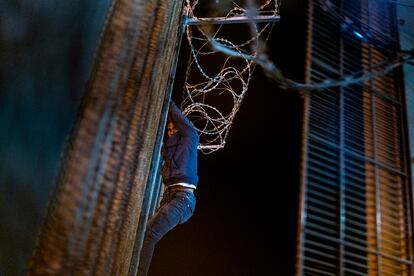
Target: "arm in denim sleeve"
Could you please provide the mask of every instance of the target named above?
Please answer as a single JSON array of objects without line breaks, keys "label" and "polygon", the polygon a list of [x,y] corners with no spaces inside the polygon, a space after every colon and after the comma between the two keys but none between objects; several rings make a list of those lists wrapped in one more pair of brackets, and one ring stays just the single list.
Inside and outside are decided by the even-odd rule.
[{"label": "arm in denim sleeve", "polygon": [[197,132],[194,127],[192,123],[182,112],[171,99],[170,103],[170,107],[169,112],[170,118],[174,125],[180,133],[181,135],[189,137],[189,136],[193,135],[197,135]]}]

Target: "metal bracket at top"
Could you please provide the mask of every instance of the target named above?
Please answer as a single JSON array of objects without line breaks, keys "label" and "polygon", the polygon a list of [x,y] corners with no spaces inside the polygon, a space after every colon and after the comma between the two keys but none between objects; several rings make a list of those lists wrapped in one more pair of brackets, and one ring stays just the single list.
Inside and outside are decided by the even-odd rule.
[{"label": "metal bracket at top", "polygon": [[245,16],[218,17],[208,18],[203,18],[191,17],[189,14],[189,9],[186,7],[184,7],[184,25],[192,25],[215,24],[227,24],[250,23],[265,23],[276,22],[280,21],[280,15],[259,15],[251,17]]},{"label": "metal bracket at top", "polygon": [[252,17],[242,16],[224,17],[204,18],[194,18],[188,17],[185,21],[187,25],[191,25],[214,24],[226,24],[249,23],[265,23],[276,22],[280,21],[280,16],[278,15],[274,15],[276,16],[256,16]]}]

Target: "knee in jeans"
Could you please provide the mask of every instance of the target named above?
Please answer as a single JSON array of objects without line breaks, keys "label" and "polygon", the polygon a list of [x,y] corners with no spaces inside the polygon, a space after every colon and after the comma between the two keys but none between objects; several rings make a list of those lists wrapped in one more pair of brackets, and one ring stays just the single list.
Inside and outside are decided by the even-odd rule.
[{"label": "knee in jeans", "polygon": [[154,227],[149,227],[148,229],[147,227],[146,234],[146,238],[154,241],[157,242],[161,239],[161,237],[157,231],[155,231]]},{"label": "knee in jeans", "polygon": [[154,230],[153,228],[147,228],[146,233],[146,237],[152,240],[156,239],[157,235],[157,234]]}]

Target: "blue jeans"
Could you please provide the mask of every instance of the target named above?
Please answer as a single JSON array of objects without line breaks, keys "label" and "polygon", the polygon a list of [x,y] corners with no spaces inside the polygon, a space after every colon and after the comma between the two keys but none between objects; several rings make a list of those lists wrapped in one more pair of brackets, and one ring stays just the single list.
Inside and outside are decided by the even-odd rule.
[{"label": "blue jeans", "polygon": [[195,207],[196,199],[193,193],[189,191],[171,190],[167,189],[164,193],[160,206],[153,217],[149,220],[145,234],[141,254],[138,271],[138,276],[143,276],[147,275],[153,254],[156,243],[168,232],[178,225],[186,222],[193,214]]}]

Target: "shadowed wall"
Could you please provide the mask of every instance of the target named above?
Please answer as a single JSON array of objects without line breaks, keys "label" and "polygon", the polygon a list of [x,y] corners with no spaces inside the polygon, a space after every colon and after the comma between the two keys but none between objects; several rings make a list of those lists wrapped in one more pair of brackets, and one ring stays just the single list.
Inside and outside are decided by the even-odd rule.
[{"label": "shadowed wall", "polygon": [[96,47],[108,9],[110,1],[81,1],[59,2],[44,0],[23,1],[5,0],[0,5],[0,92],[0,271],[0,275],[21,275],[31,254],[34,240],[45,212],[47,202],[54,179],[65,139],[71,127],[84,90],[85,83],[90,73]]}]

